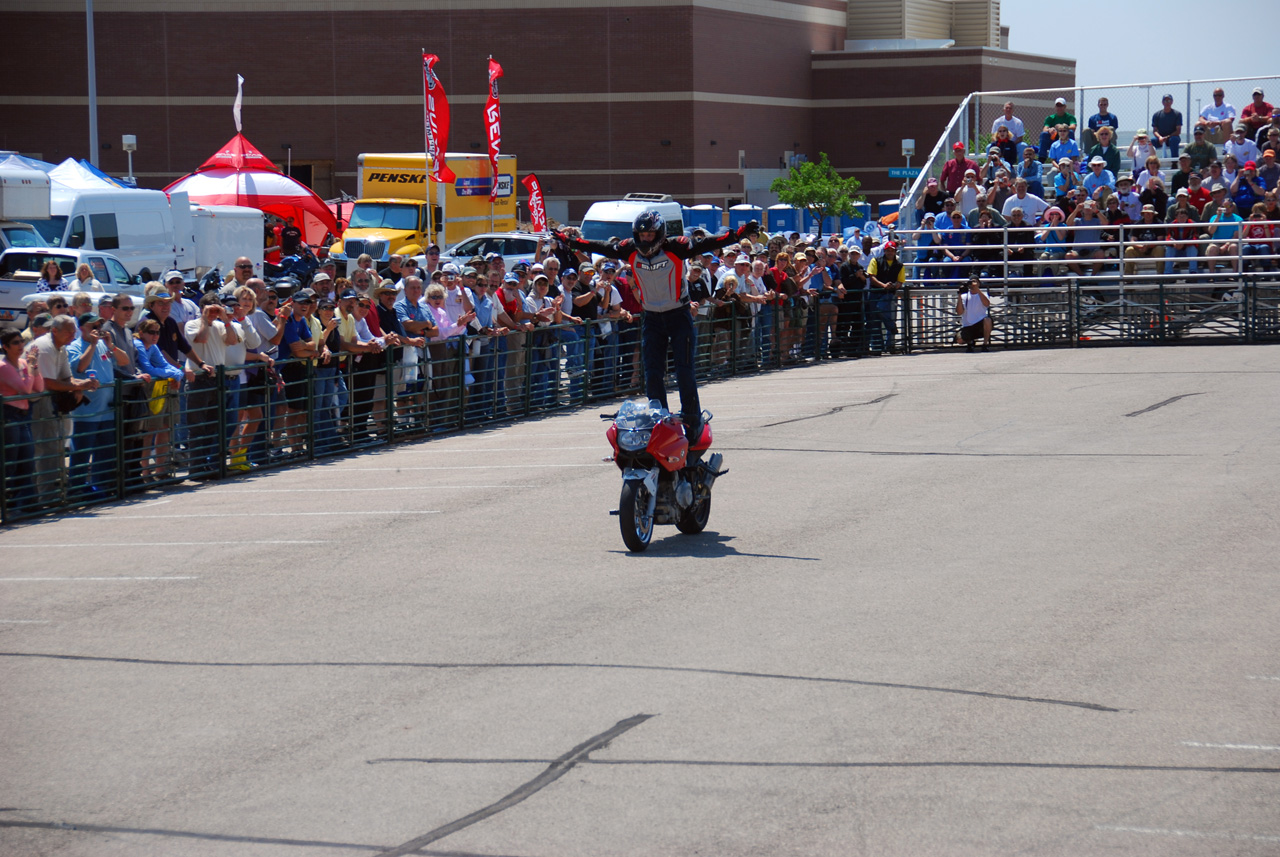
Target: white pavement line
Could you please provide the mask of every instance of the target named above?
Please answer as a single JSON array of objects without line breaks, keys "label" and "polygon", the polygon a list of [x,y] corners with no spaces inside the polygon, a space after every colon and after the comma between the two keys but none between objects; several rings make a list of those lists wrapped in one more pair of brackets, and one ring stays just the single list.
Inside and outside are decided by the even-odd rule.
[{"label": "white pavement line", "polygon": [[27,620],[5,619],[0,619],[0,624],[49,624],[51,620]]},{"label": "white pavement line", "polygon": [[167,504],[173,502],[172,500],[160,500],[142,504],[134,508],[147,508],[155,506]]},{"label": "white pavement line", "polygon": [[1105,825],[1095,825],[1095,830],[1104,831],[1149,834],[1193,838],[1218,839],[1245,841],[1272,842],[1280,842],[1280,836],[1274,835],[1195,831],[1171,829]]},{"label": "white pavement line", "polygon": [[96,515],[87,515],[65,516],[71,518],[104,521],[134,520],[143,521],[165,519],[269,517],[328,516],[378,515],[418,515],[439,514],[440,510],[415,510],[361,511],[344,510],[328,512],[307,511],[272,513],[252,511],[225,513],[200,513],[145,515],[141,516],[129,515],[100,516]]},{"label": "white pavement line", "polygon": [[154,577],[50,577],[10,578],[0,577],[0,582],[98,582],[137,581],[177,581],[198,580],[200,577],[186,576],[162,577],[156,576]]},{"label": "white pavement line", "polygon": [[[408,471],[437,471],[491,469],[516,470],[535,468],[575,468],[600,467],[606,464],[613,466],[613,462],[603,462],[592,464],[516,464],[434,466],[378,467],[348,467],[336,468],[342,472],[385,472]],[[603,450],[608,451],[606,445]]]},{"label": "white pavement line", "polygon": [[[603,446],[607,449],[608,445],[603,432],[601,433],[602,443],[586,446],[569,446],[555,447],[537,446],[521,450],[522,454],[533,453],[590,450],[597,449]],[[458,447],[446,454],[462,454],[485,453],[508,454],[512,452],[511,447]],[[406,449],[396,451],[398,455],[428,455],[439,456],[442,452],[438,449]]]},{"label": "white pavement line", "polygon": [[1280,676],[1264,676],[1250,675],[1245,678],[1251,680],[1276,681],[1280,681]]},{"label": "white pavement line", "polygon": [[[112,542],[40,544],[3,544],[4,549],[29,548],[33,549],[68,548],[92,548],[96,549],[121,547],[224,546],[229,543],[225,541],[205,541],[203,542]],[[315,544],[329,543],[333,540],[237,540],[233,544],[284,545]]]},{"label": "white pavement line", "polygon": [[226,490],[211,491],[206,493],[213,495],[243,495],[267,493],[324,493],[329,492],[338,493],[396,491],[427,491],[439,489],[499,489],[540,487],[530,484],[468,484],[466,485],[427,485],[405,486],[385,486],[362,488],[358,487],[342,488],[301,488]]},{"label": "white pavement line", "polygon": [[1267,751],[1280,751],[1280,746],[1262,745],[1254,745],[1219,743],[1205,743],[1190,741],[1183,741],[1182,744],[1189,747],[1204,748]]}]

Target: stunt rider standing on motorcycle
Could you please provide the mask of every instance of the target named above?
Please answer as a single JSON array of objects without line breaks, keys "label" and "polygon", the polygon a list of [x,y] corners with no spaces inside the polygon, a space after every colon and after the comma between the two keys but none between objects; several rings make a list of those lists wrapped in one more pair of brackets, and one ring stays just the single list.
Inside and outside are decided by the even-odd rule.
[{"label": "stunt rider standing on motorcycle", "polygon": [[642,345],[646,396],[668,407],[664,380],[668,343],[672,350],[686,436],[695,442],[701,431],[701,412],[694,369],[696,336],[686,284],[686,260],[737,242],[758,232],[759,224],[754,220],[724,235],[693,242],[683,236],[667,238],[665,220],[657,210],[649,210],[638,215],[633,224],[633,238],[606,243],[569,238],[562,232],[553,232],[554,237],[574,251],[599,254],[629,264],[638,287],[643,307]]}]

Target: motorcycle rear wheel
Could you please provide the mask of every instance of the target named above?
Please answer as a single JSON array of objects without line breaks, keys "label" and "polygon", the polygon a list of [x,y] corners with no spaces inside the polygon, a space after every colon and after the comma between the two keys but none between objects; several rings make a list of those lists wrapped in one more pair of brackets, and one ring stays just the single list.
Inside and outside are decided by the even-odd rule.
[{"label": "motorcycle rear wheel", "polygon": [[703,531],[708,523],[711,503],[711,499],[709,495],[703,500],[695,503],[679,516],[676,524],[679,531],[686,534],[697,534]]},{"label": "motorcycle rear wheel", "polygon": [[648,515],[649,493],[642,480],[630,479],[623,482],[619,504],[619,519],[622,538],[628,550],[632,552],[643,552],[648,546],[652,537],[654,524],[652,516]]}]

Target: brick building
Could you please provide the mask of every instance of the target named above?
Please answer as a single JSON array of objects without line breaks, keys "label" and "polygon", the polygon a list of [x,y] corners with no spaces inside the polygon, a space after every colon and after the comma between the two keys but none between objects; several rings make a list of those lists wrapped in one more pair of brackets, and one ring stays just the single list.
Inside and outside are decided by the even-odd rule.
[{"label": "brick building", "polygon": [[[224,0],[95,0],[100,167],[118,175],[127,171],[120,135],[137,135],[134,169],[141,186],[158,187],[193,169],[235,132],[230,110],[237,72],[245,77],[244,134],[282,166],[291,153],[294,174],[327,198],[355,190],[355,159],[358,152],[422,150],[421,49],[435,53],[453,109],[450,151],[485,151],[482,115],[488,55],[502,62],[503,149],[518,155],[521,171],[538,172],[553,215],[579,217],[590,201],[637,190],[667,192],[686,203],[770,202],[760,190],[793,153],[815,157],[824,150],[841,173],[857,175],[873,200],[897,192],[886,171],[901,164],[899,140],[913,136],[924,149],[933,144],[963,95],[978,89],[1074,86],[1074,62],[1002,50],[998,0],[655,0],[647,4],[605,0],[295,0],[277,5]],[[0,147],[52,160],[88,156],[84,0],[9,0],[0,6],[0,28],[11,35],[0,95],[7,121],[0,125]]]}]

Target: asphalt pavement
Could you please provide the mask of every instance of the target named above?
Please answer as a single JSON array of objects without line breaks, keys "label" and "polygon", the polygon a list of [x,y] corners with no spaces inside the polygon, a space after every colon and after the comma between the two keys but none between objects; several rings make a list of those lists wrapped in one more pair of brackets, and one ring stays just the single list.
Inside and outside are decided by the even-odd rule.
[{"label": "asphalt pavement", "polygon": [[145,497],[0,531],[0,854],[9,855],[565,855],[1280,854],[1280,578],[1276,570],[1280,472],[1280,347],[1219,346],[924,354],[818,365],[704,386],[702,398],[730,473],[717,482],[708,530],[694,537],[660,526],[648,553],[626,554],[613,516],[620,485],[595,408]]}]

